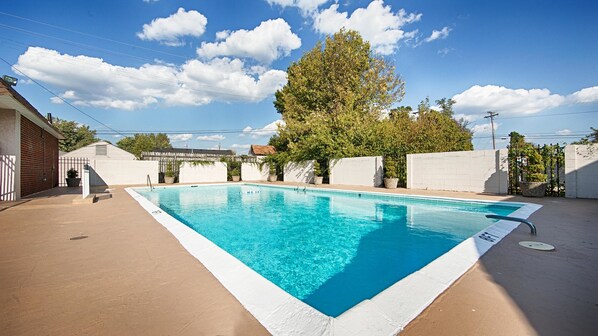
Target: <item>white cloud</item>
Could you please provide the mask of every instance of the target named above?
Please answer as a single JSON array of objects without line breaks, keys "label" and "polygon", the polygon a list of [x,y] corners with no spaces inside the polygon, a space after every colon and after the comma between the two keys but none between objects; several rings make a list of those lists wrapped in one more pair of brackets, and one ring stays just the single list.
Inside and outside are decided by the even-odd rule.
[{"label": "white cloud", "polygon": [[[482,124],[473,126],[470,130],[471,130],[474,135],[491,134],[492,132],[492,128],[491,123],[486,123],[488,124]],[[494,124],[494,130],[496,131],[498,128],[500,124],[496,122]]]},{"label": "white cloud", "polygon": [[242,134],[239,136],[252,136],[252,138],[256,138],[264,136],[272,136],[278,132],[278,126],[285,127],[285,122],[279,119],[272,122],[264,127],[255,129],[249,126],[245,127]]},{"label": "white cloud", "polygon": [[443,30],[437,31],[439,30],[433,30],[432,34],[423,41],[427,42],[431,42],[439,39],[443,39],[447,38],[451,30],[449,27],[445,27],[441,29]]},{"label": "white cloud", "polygon": [[193,138],[193,135],[191,134],[169,134],[168,136],[171,141],[178,141],[182,142],[187,141]]},{"label": "white cloud", "polygon": [[222,32],[217,33],[217,38],[225,40],[221,42],[209,43],[203,42],[197,50],[198,55],[207,58],[212,58],[216,56],[225,56],[248,57],[267,64],[281,57],[289,55],[292,50],[298,49],[301,45],[301,41],[299,37],[291,31],[291,29],[287,22],[279,18],[279,19],[263,21],[261,24],[252,30],[239,30],[225,34]]},{"label": "white cloud", "polygon": [[278,5],[282,7],[296,7],[300,9],[303,16],[307,16],[312,14],[316,11],[318,7],[330,0],[266,0],[271,5]]},{"label": "white cloud", "polygon": [[216,39],[219,40],[223,40],[227,38],[230,34],[230,30],[223,30],[225,31],[220,31],[216,33]]},{"label": "white cloud", "polygon": [[483,86],[475,85],[463,92],[452,97],[456,102],[454,108],[457,113],[466,114],[477,114],[484,113],[489,110],[500,113],[504,115],[523,114],[533,114],[543,110],[556,107],[564,103],[565,99],[562,95],[553,94],[547,89],[510,89],[502,86],[490,85]]},{"label": "white cloud", "polygon": [[[178,66],[167,64],[145,64],[137,68],[112,65],[99,58],[80,55],[76,56],[61,54],[56,51],[38,47],[29,47],[26,52],[19,56],[16,67],[32,78],[52,85],[62,90],[61,96],[76,105],[129,110],[142,108],[161,102],[172,106],[208,104],[213,101],[232,102],[238,101],[253,102],[261,101],[286,84],[286,72],[278,70],[268,70],[264,68],[260,74],[255,74],[255,69],[247,68],[240,59],[218,58],[205,62],[195,59]],[[51,102],[60,103],[55,97]]]},{"label": "white cloud", "polygon": [[160,0],[141,0],[146,3],[154,2],[158,2]]},{"label": "white cloud", "polygon": [[568,129],[564,129],[562,130],[556,131],[556,134],[558,135],[565,136],[563,135],[568,135],[572,133],[572,131]]},{"label": "white cloud", "polygon": [[365,8],[358,8],[350,15],[346,12],[338,12],[339,4],[331,4],[330,8],[323,10],[313,15],[314,23],[314,28],[317,32],[325,34],[332,34],[344,28],[358,31],[364,39],[368,40],[375,51],[381,54],[386,55],[392,54],[398,47],[398,43],[402,40],[407,40],[414,37],[416,32],[405,32],[402,28],[404,25],[421,20],[422,14],[408,13],[402,8],[396,13],[392,11],[390,6],[385,6],[383,0],[374,0]]},{"label": "white cloud", "polygon": [[183,8],[179,8],[177,12],[165,18],[157,18],[153,20],[148,24],[144,24],[142,32],[137,33],[138,37],[143,40],[151,40],[158,41],[162,44],[173,46],[181,46],[186,43],[180,38],[187,36],[200,37],[205,31],[207,23],[207,18],[202,14],[194,10],[187,11]]},{"label": "white cloud", "polygon": [[594,87],[585,88],[581,90],[575,92],[567,97],[568,100],[573,103],[589,103],[598,102],[598,86],[592,86]]},{"label": "white cloud", "polygon": [[197,140],[204,141],[221,141],[225,139],[226,137],[222,135],[210,135],[208,136],[199,136],[198,135]]},{"label": "white cloud", "polygon": [[[460,120],[462,119],[467,122],[473,122],[481,118],[479,115],[475,115],[471,114],[470,115],[466,114],[462,114],[460,113],[458,114],[454,114],[453,117],[456,120]],[[435,108],[435,110],[440,110],[439,108]]]},{"label": "white cloud", "polygon": [[454,50],[453,48],[443,48],[439,50],[438,49],[437,54],[444,56],[445,56]]}]

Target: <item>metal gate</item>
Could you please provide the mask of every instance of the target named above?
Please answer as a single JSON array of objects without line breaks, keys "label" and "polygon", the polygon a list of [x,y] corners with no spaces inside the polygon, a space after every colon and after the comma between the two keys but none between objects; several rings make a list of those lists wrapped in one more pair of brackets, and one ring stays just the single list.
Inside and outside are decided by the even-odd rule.
[{"label": "metal gate", "polygon": [[[547,177],[546,184],[547,182],[546,196],[551,196],[560,197],[565,196],[565,168],[564,145],[554,144],[539,146],[538,145],[533,148],[541,155]],[[525,171],[528,163],[524,148],[521,148],[508,146],[509,178],[509,184],[508,193],[513,195],[521,193],[520,183],[525,181]]]}]

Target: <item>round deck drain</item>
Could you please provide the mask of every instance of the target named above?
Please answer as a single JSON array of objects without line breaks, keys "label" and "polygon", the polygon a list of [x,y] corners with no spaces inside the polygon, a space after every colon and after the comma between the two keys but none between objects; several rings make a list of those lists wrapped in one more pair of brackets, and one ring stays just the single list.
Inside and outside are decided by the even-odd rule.
[{"label": "round deck drain", "polygon": [[544,243],[540,242],[528,241],[522,241],[518,244],[524,247],[536,250],[545,251],[551,251],[555,250],[555,247],[549,244]]},{"label": "round deck drain", "polygon": [[81,235],[79,236],[71,237],[70,240],[80,240],[88,238],[89,237],[85,235]]}]

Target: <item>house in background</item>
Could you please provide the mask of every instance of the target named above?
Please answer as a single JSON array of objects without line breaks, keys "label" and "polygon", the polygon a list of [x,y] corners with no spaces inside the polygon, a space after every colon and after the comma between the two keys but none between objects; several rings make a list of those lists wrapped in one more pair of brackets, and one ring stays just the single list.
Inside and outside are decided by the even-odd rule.
[{"label": "house in background", "polygon": [[70,152],[64,153],[60,155],[61,158],[72,157],[80,158],[97,159],[124,160],[134,160],[136,159],[134,155],[105,141],[100,141],[88,145]]},{"label": "house in background", "polygon": [[5,201],[17,200],[24,196],[29,195],[58,186],[58,140],[65,139],[63,135],[23,97],[8,83],[0,78],[0,200]]},{"label": "house in background", "polygon": [[253,144],[250,146],[249,155],[252,156],[265,156],[276,153],[274,146],[268,145],[257,145]]}]

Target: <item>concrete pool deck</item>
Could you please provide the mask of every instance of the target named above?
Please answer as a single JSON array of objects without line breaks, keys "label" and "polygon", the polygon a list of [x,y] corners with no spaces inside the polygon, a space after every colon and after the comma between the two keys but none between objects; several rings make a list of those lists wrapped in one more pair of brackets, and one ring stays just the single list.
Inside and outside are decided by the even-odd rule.
[{"label": "concrete pool deck", "polygon": [[[187,253],[173,237],[119,187],[114,190],[113,197],[94,204],[72,204],[73,195],[60,195],[65,189],[55,189],[0,212],[0,286],[3,303],[0,309],[0,330],[12,335],[35,334],[184,334],[260,335],[268,333],[197,260]],[[598,314],[598,268],[598,200],[574,200],[559,198],[532,199],[517,197],[397,189],[395,193],[540,203],[546,205],[529,218],[538,226],[538,237],[531,237],[526,226],[521,225],[492,249],[406,328],[400,335],[437,335],[568,334],[592,334]],[[541,240],[556,246],[556,252],[539,252],[521,248],[516,244],[522,240]],[[389,192],[384,189],[347,187],[345,189]],[[81,234],[89,237],[81,240],[68,240]]]}]

